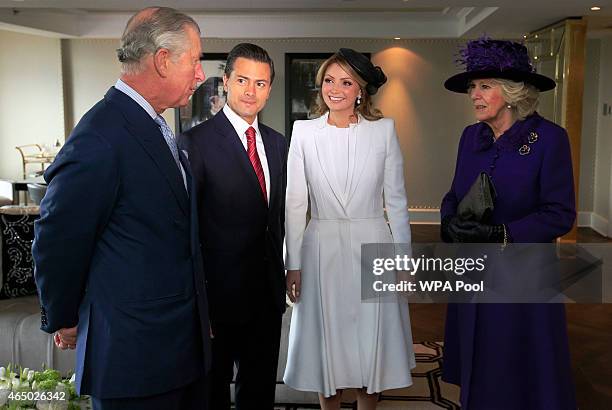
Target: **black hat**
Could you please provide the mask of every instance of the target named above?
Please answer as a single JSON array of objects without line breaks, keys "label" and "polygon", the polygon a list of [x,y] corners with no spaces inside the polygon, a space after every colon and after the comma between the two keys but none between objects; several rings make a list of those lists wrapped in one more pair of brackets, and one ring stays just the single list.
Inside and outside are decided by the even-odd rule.
[{"label": "black hat", "polygon": [[551,78],[536,73],[528,54],[527,48],[522,44],[509,41],[495,40],[485,37],[476,40],[469,41],[465,48],[461,50],[458,62],[466,67],[466,71],[455,75],[445,81],[444,86],[448,90],[460,93],[467,93],[470,81],[474,79],[493,78],[509,79],[513,81],[529,83],[541,91],[547,91],[555,88],[556,84]]},{"label": "black hat", "polygon": [[382,70],[379,66],[374,66],[368,58],[362,54],[351,49],[345,48],[341,48],[338,53],[338,54],[342,56],[359,76],[367,83],[366,88],[366,92],[370,95],[374,95],[378,90],[387,80],[387,78]]}]

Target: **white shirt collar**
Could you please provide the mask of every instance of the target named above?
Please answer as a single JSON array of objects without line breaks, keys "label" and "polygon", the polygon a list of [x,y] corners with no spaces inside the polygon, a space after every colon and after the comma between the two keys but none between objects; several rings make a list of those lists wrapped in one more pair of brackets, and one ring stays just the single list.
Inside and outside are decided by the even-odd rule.
[{"label": "white shirt collar", "polygon": [[131,98],[138,104],[150,115],[153,120],[159,115],[155,111],[151,105],[144,97],[131,87],[120,79],[118,79],[115,85],[115,88],[120,91],[127,95]]},{"label": "white shirt collar", "polygon": [[253,123],[254,124],[249,124],[242,118],[226,103],[223,108],[224,113],[232,125],[239,137],[242,139],[245,135],[247,129],[252,126],[256,132],[256,138],[262,138],[258,126],[258,122],[257,115]]}]

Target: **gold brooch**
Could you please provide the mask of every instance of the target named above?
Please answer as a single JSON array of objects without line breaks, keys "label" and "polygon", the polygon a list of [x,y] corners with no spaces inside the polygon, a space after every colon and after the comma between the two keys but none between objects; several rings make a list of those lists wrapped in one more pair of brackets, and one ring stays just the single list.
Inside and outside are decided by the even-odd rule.
[{"label": "gold brooch", "polygon": [[531,144],[535,143],[538,139],[538,134],[535,132],[530,132],[529,137],[528,135],[528,140],[529,144]]},{"label": "gold brooch", "polygon": [[519,152],[520,155],[526,155],[530,153],[530,147],[527,145],[522,145],[524,146],[520,147]]}]

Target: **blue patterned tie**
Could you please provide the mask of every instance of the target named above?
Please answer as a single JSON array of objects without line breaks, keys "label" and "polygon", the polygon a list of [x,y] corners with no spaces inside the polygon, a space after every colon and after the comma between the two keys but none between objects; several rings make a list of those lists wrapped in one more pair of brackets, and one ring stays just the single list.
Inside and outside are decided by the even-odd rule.
[{"label": "blue patterned tie", "polygon": [[155,121],[159,126],[161,130],[163,136],[170,150],[180,172],[186,189],[187,190],[186,182],[185,177],[183,173],[179,158],[178,149],[175,138],[174,134],[170,128],[167,124],[163,117],[158,115],[155,119]]}]

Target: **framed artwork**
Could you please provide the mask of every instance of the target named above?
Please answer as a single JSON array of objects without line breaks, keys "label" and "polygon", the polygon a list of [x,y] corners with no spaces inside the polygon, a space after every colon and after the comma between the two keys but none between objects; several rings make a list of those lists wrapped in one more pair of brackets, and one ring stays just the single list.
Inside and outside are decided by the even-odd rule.
[{"label": "framed artwork", "polygon": [[[285,110],[286,115],[285,122],[285,135],[290,143],[293,125],[294,121],[313,118],[312,111],[316,103],[318,91],[316,84],[316,75],[320,66],[327,58],[331,57],[334,53],[331,52],[327,53],[285,53],[285,88],[286,92],[285,101],[286,105]],[[362,53],[370,59],[370,53]]]},{"label": "framed artwork", "polygon": [[184,132],[215,115],[225,105],[226,97],[223,88],[223,74],[227,57],[227,53],[206,53],[199,59],[206,78],[204,82],[199,86],[190,99],[189,103],[184,107],[175,109],[176,136]]},{"label": "framed artwork", "polygon": [[285,100],[286,104],[285,111],[286,115],[285,122],[285,135],[289,142],[294,121],[312,118],[311,111],[315,104],[318,92],[315,83],[317,70],[322,63],[334,53],[285,53],[285,87],[286,93]]}]

